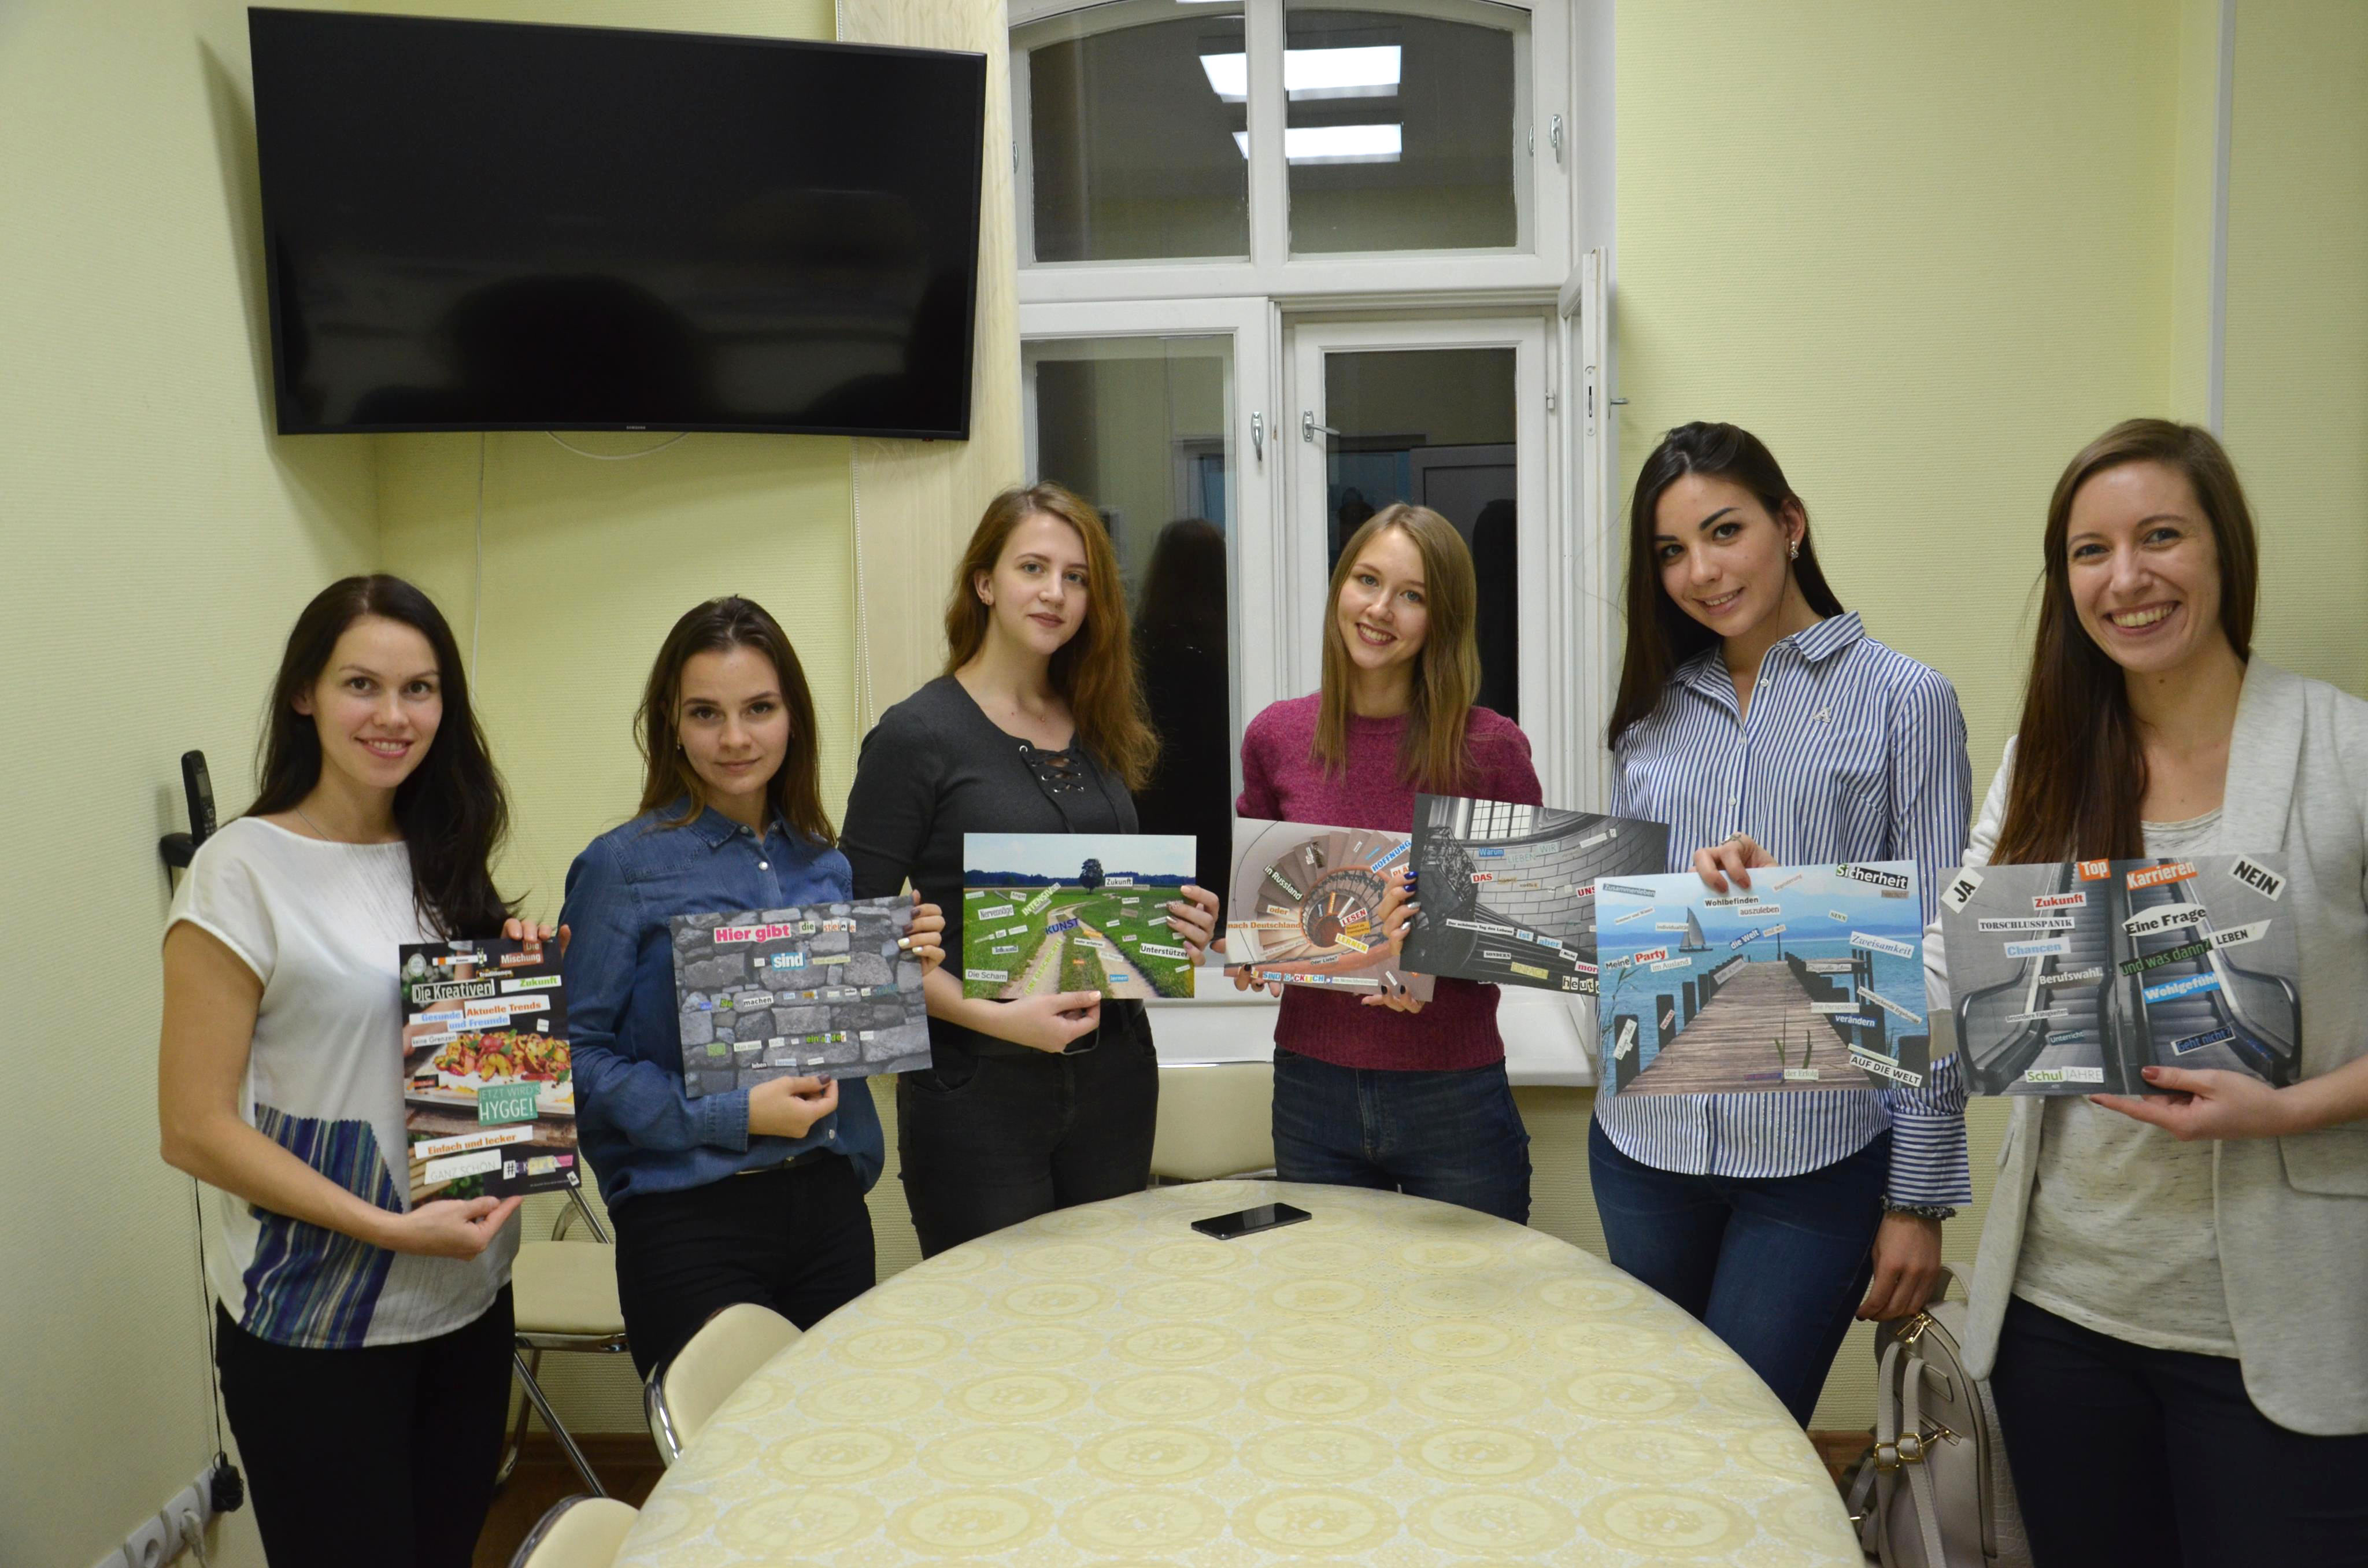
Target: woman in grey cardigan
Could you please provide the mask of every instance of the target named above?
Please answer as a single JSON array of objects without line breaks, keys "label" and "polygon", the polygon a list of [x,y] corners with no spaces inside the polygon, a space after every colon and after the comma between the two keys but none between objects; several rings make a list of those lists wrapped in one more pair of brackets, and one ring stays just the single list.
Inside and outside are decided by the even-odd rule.
[{"label": "woman in grey cardigan", "polygon": [[[2058,483],[2047,514],[2044,598],[2022,721],[1974,828],[1965,865],[2244,853],[2282,853],[2300,938],[2305,1039],[2300,1080],[2282,1089],[2239,1073],[2146,1066],[2155,1096],[2021,1099],[2015,1104],[1972,1289],[1968,1367],[1991,1381],[2038,1568],[2102,1562],[2368,1564],[2368,703],[2248,659],[2256,575],[2254,528],[2232,465],[2208,432],[2161,420],[2119,425],[2078,456]],[[1945,958],[1936,923],[1926,940],[1933,994],[1946,994]]]}]

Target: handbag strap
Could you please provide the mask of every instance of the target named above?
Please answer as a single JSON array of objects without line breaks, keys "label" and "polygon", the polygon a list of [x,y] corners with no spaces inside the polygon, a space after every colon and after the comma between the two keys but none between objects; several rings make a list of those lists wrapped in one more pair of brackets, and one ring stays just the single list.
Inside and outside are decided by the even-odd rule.
[{"label": "handbag strap", "polygon": [[1922,1543],[1926,1568],[1949,1568],[1940,1528],[1936,1489],[1927,1468],[1920,1404],[1924,1358],[1908,1352],[1896,1337],[1884,1346],[1878,1372],[1876,1471],[1876,1512],[1881,1528],[1878,1551],[1887,1565],[1896,1560],[1890,1540],[1890,1503],[1896,1494],[1897,1473],[1904,1469]]}]

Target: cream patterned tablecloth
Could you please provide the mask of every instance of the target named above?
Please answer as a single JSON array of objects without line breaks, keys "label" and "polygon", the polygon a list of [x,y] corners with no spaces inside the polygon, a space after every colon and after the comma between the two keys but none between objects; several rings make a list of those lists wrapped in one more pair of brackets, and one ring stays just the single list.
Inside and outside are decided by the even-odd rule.
[{"label": "cream patterned tablecloth", "polygon": [[[956,1249],[894,1277],[818,1325],[742,1388],[655,1490],[617,1562],[638,1568],[870,1568],[951,1560],[1053,1568],[1245,1568],[1282,1561],[1416,1565],[1724,1563],[1775,1568],[1861,1564],[1835,1489],[1804,1436],[1765,1386],[1697,1322],[1603,1262],[1550,1236],[1454,1207],[1384,1193],[1240,1181],[1172,1187],[1050,1215]],[[1313,1211],[1312,1221],[1226,1243],[1196,1235],[1189,1221],[1280,1198]]]}]

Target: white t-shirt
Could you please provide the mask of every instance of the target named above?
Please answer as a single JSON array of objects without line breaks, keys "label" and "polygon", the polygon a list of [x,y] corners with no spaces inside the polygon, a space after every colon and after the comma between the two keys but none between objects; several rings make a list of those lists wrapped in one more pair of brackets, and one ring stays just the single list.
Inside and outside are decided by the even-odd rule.
[{"label": "white t-shirt", "polygon": [[[229,823],[200,847],[173,902],[167,927],[185,921],[221,939],[264,983],[240,1104],[242,1118],[334,1182],[392,1212],[410,1209],[402,1077],[399,946],[437,939],[417,914],[405,846],[323,843],[253,817]],[[455,1331],[483,1315],[507,1278],[519,1234],[515,1221],[474,1260],[396,1254],[216,1190],[210,1193],[211,1285],[236,1323],[259,1337],[288,1346],[330,1348],[407,1343]]]},{"label": "white t-shirt", "polygon": [[[2043,1113],[2040,1150],[2013,1291],[2037,1306],[2098,1333],[2154,1348],[2230,1357],[2237,1355],[2217,1248],[2214,1142],[2180,1142],[2167,1131],[2073,1096],[2050,1097]],[[2216,811],[2183,823],[2144,824],[2144,847],[2149,858],[2201,854],[2223,814]]]}]

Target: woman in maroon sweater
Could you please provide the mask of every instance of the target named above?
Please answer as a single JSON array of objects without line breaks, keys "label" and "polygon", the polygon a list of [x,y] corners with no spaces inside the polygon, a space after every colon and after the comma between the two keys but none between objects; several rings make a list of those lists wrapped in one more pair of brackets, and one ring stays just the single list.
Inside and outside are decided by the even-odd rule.
[{"label": "woman in maroon sweater", "polygon": [[[1542,804],[1526,735],[1509,720],[1472,703],[1479,680],[1473,559],[1453,525],[1429,508],[1397,504],[1369,518],[1343,549],[1332,576],[1320,693],[1269,706],[1244,733],[1242,817],[1410,832],[1417,791]],[[1353,997],[1316,987],[1283,986],[1274,1062],[1273,1132],[1281,1179],[1402,1190],[1526,1222],[1529,1208],[1528,1139],[1506,1078],[1494,985],[1441,978],[1429,1005],[1400,996]]]}]

